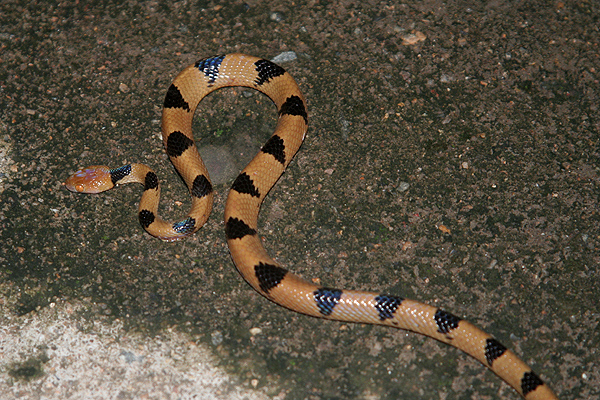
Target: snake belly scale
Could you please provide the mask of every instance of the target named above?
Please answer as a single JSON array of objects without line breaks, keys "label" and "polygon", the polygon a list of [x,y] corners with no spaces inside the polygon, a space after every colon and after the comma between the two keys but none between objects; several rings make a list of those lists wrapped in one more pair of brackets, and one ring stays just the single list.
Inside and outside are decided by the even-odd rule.
[{"label": "snake belly scale", "polygon": [[229,193],[225,210],[225,228],[227,241],[233,261],[242,276],[255,290],[270,300],[288,309],[316,317],[342,321],[383,325],[417,332],[453,346],[467,353],[489,368],[527,400],[548,400],[557,398],[546,384],[517,356],[491,336],[467,321],[433,306],[392,295],[317,286],[289,272],[270,257],[259,239],[257,221],[262,201],[284,171],[302,144],[308,125],[306,102],[295,80],[282,68],[267,60],[240,54],[230,54],[202,59],[182,71],[169,87],[165,98],[162,119],[163,144],[170,159],[188,187],[192,200],[191,209],[186,219],[176,223],[168,223],[157,216],[160,191],[157,175],[148,167],[141,164],[132,164],[112,169],[105,166],[94,166],[82,169],[73,174],[64,184],[73,192],[98,193],[124,183],[136,182],[145,185],[138,212],[140,223],[152,235],[167,241],[180,239],[197,231],[207,219],[212,207],[213,191],[207,171],[198,153],[192,134],[192,121],[197,105],[210,92],[226,86],[241,86],[253,88],[267,95],[275,104],[279,114],[275,132],[255,157],[236,178]]}]

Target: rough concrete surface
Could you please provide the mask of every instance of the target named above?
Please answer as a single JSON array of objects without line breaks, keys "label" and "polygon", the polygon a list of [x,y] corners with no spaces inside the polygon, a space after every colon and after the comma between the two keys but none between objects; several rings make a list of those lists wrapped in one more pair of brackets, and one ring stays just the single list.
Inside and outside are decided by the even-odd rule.
[{"label": "rough concrete surface", "polygon": [[169,83],[179,71],[199,58],[238,51],[271,59],[291,50],[297,58],[281,63],[298,81],[308,100],[310,127],[304,146],[262,207],[260,231],[271,254],[295,272],[333,287],[377,290],[428,302],[474,322],[519,354],[565,399],[599,399],[600,179],[600,7],[596,1],[418,1],[404,2],[348,1],[82,1],[70,2],[5,0],[0,7],[0,399],[117,399],[258,398],[281,399],[517,399],[517,394],[485,368],[456,349],[412,333],[378,327],[325,321],[291,313],[256,294],[235,271],[224,240],[222,216],[227,190],[238,171],[253,156],[274,129],[276,113],[268,98],[246,89],[225,89],[210,96],[199,106],[194,127],[201,151],[208,159],[218,193],[212,220],[192,238],[165,244],[145,234],[135,218],[140,187],[128,185],[101,195],[73,195],[60,184],[75,169],[92,164],[147,163],[156,170],[163,184],[162,215],[175,221],[185,215],[189,200],[158,139],[161,105]]},{"label": "rough concrete surface", "polygon": [[202,399],[209,398],[232,399],[268,399],[266,395],[236,387],[229,376],[215,365],[214,357],[205,349],[196,345],[187,335],[167,330],[150,338],[123,329],[123,323],[118,320],[107,321],[105,317],[93,319],[76,317],[80,310],[68,303],[55,304],[51,303],[49,307],[25,317],[8,318],[2,322],[0,343],[4,366],[8,366],[9,379],[0,379],[0,388],[3,398],[33,399],[66,398],[102,399]]}]

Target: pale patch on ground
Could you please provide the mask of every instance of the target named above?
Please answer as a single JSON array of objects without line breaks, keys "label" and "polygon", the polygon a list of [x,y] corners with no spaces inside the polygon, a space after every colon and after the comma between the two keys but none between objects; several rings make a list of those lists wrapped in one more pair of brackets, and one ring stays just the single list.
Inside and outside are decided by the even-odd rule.
[{"label": "pale patch on ground", "polygon": [[215,365],[209,351],[197,345],[185,334],[167,331],[156,337],[150,337],[125,331],[122,322],[99,318],[92,322],[80,316],[83,307],[69,303],[60,303],[20,317],[8,314],[4,304],[0,301],[0,399],[226,399],[252,400],[268,398],[261,392],[240,388],[236,381]]},{"label": "pale patch on ground", "polygon": [[9,158],[11,146],[7,136],[4,137],[0,136],[0,193],[4,192],[4,184],[10,174],[11,170],[11,165],[14,170],[14,162]]}]

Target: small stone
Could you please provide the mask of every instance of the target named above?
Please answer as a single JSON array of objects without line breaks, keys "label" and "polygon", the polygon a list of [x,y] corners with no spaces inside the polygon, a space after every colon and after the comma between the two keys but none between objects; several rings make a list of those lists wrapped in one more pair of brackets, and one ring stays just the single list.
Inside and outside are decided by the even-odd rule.
[{"label": "small stone", "polygon": [[221,332],[219,331],[215,331],[211,333],[211,340],[212,344],[216,346],[222,343],[223,341],[223,336]]},{"label": "small stone", "polygon": [[292,61],[297,59],[297,54],[293,51],[287,51],[281,53],[273,58],[272,59],[271,61],[275,63],[282,63]]},{"label": "small stone", "polygon": [[405,45],[414,45],[421,41],[423,41],[427,38],[425,34],[419,31],[414,31],[414,33],[412,33],[406,34],[402,36],[402,44]]},{"label": "small stone", "polygon": [[270,19],[276,22],[282,22],[285,18],[284,14],[280,12],[275,11],[270,13]]},{"label": "small stone", "polygon": [[252,328],[249,331],[252,336],[255,336],[263,332],[262,331],[260,328],[256,327]]}]

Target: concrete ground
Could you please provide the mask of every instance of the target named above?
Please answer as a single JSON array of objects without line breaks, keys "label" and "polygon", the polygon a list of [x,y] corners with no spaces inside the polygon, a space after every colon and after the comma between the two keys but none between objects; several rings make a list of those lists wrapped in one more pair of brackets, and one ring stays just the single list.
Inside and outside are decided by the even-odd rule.
[{"label": "concrete ground", "polygon": [[298,81],[308,101],[310,129],[302,149],[262,207],[260,231],[271,254],[300,275],[335,287],[378,290],[431,303],[476,323],[524,358],[563,399],[599,399],[600,171],[600,6],[594,1],[471,2],[467,1],[358,2],[194,1],[63,2],[7,0],[0,7],[0,399],[430,399],[517,399],[517,394],[486,369],[456,349],[412,333],[379,327],[323,321],[289,312],[257,295],[234,270],[224,238],[222,216],[227,191],[234,177],[271,134],[277,113],[266,97],[244,89],[223,90],[202,101],[194,128],[214,179],[217,196],[212,220],[193,237],[176,243],[162,243],[144,233],[135,216],[141,188],[131,185],[97,196],[72,195],[60,184],[77,168],[92,164],[146,163],[154,167],[163,183],[162,214],[173,221],[185,215],[190,200],[159,143],[160,113],[167,86],[180,70],[200,58],[238,51],[271,59],[289,51],[297,58],[281,63]]}]

